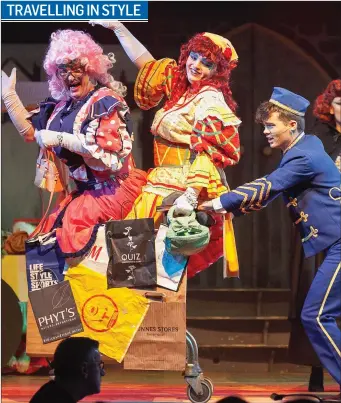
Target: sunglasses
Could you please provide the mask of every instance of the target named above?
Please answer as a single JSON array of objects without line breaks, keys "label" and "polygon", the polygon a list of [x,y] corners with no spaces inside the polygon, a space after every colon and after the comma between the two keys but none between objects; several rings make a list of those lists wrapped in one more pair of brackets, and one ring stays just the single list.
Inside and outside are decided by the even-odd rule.
[{"label": "sunglasses", "polygon": [[70,75],[72,75],[74,78],[78,78],[84,75],[85,72],[83,68],[79,67],[79,68],[72,69],[60,68],[57,69],[57,76],[62,79],[65,80]]}]

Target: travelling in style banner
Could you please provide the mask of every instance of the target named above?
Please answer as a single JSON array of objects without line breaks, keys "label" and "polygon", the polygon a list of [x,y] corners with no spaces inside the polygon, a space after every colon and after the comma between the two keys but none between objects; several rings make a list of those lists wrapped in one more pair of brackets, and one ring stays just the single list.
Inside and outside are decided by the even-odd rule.
[{"label": "travelling in style banner", "polygon": [[116,19],[122,21],[148,21],[148,1],[95,1],[91,0],[83,1],[36,1],[18,0],[10,1],[6,0],[1,2],[2,21],[67,21],[79,21],[93,19]]}]

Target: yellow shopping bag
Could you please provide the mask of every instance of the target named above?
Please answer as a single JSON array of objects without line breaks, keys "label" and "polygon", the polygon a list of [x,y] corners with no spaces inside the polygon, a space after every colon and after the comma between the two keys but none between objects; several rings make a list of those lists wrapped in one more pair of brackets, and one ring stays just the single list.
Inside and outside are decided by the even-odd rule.
[{"label": "yellow shopping bag", "polygon": [[106,277],[91,270],[81,265],[69,269],[65,275],[65,280],[69,280],[73,293],[83,326],[84,332],[79,333],[74,337],[85,336],[98,340],[100,352],[111,358],[121,362],[149,308],[149,300],[132,290],[127,288],[119,288],[107,289],[107,281]]}]

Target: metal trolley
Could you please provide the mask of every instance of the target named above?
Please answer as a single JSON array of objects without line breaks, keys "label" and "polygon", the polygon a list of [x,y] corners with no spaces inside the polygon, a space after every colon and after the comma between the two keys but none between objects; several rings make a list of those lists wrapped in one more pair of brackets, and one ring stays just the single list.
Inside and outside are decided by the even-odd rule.
[{"label": "metal trolley", "polygon": [[204,377],[203,373],[200,367],[198,360],[198,346],[196,341],[193,335],[186,329],[186,352],[187,358],[186,367],[184,373],[184,378],[187,384],[187,395],[189,400],[193,403],[204,403],[208,402],[211,398],[213,393],[214,387],[213,382],[208,377]]},{"label": "metal trolley", "polygon": [[[187,389],[187,395],[189,400],[193,403],[207,403],[211,399],[214,389],[213,381],[208,377],[204,377],[202,370],[199,364],[199,356],[197,343],[193,335],[186,329],[186,366],[183,373],[185,381],[188,384]],[[167,225],[166,214],[176,198],[183,193],[175,192],[168,198],[168,203],[164,201],[161,206],[156,207],[156,211],[164,213],[162,222]]]}]

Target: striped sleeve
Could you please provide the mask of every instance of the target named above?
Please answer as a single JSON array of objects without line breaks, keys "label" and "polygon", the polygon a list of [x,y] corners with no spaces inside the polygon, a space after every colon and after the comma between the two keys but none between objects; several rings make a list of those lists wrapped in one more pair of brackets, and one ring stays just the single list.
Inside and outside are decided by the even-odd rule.
[{"label": "striped sleeve", "polygon": [[243,214],[264,208],[284,191],[304,182],[310,181],[315,174],[311,164],[310,160],[307,156],[294,154],[278,168],[270,174],[266,176],[240,186],[228,193],[221,195],[220,200],[222,205],[226,211],[231,212],[235,210],[239,210]]},{"label": "striped sleeve", "polygon": [[146,110],[150,109],[158,105],[159,103],[165,95],[169,98],[171,93],[174,75],[174,69],[176,66],[175,60],[167,58],[159,60],[154,60],[146,63],[139,72],[135,83],[134,92],[134,98],[137,104],[141,109]]},{"label": "striped sleeve", "polygon": [[191,148],[197,153],[205,152],[211,159],[215,166],[222,168],[237,164],[240,159],[240,143],[238,129],[238,125],[225,126],[221,120],[209,115],[204,120],[198,121],[196,125],[193,129],[193,134],[191,137]]}]

